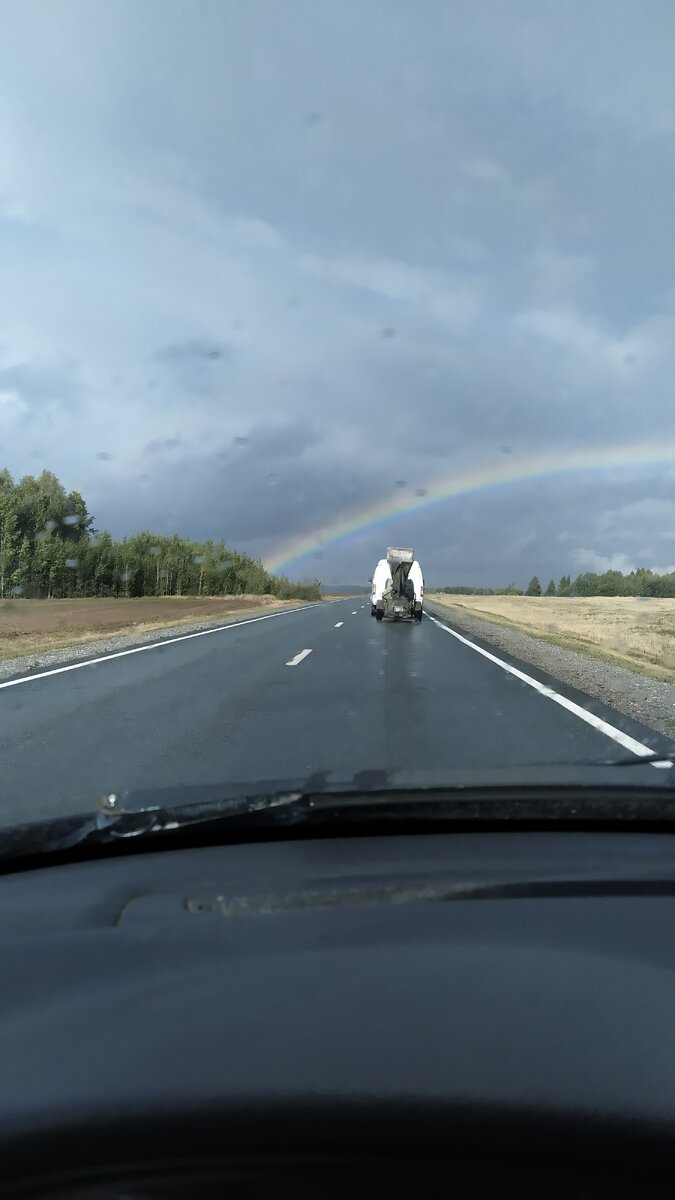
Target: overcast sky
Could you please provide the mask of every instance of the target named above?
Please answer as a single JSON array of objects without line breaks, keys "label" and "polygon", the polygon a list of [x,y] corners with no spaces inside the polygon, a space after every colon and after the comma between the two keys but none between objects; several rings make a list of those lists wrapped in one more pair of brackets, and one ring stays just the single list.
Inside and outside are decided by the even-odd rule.
[{"label": "overcast sky", "polygon": [[[671,0],[508,0],[221,0],[0,0],[0,460],[16,477],[48,467],[85,495],[98,524],[119,535],[142,528],[220,538],[260,556],[397,491],[415,492],[438,479],[538,454],[633,445],[648,440],[675,448],[675,6]],[[496,584],[588,569],[675,566],[675,467],[665,465],[548,479],[459,500],[394,523],[294,566],[292,573],[337,582],[360,582],[391,540],[415,545],[430,582]]]}]

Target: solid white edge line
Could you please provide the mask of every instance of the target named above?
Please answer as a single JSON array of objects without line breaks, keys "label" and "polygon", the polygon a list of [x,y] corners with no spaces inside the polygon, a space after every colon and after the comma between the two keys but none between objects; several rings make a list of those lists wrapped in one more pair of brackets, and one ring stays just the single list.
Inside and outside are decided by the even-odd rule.
[{"label": "solid white edge line", "polygon": [[296,666],[312,653],[312,649],[304,649],[293,657],[293,658],[284,665],[291,667]]},{"label": "solid white edge line", "polygon": [[233,622],[227,625],[202,630],[152,643],[130,648],[95,658],[68,664],[63,666],[0,683],[0,690],[106,662],[123,657],[140,653],[200,637],[223,632],[246,625],[303,611],[320,606],[319,604],[312,604]]},{"label": "solid white edge line", "polygon": [[[479,646],[428,613],[429,618],[442,630],[493,663],[531,687],[540,694],[556,703],[629,751],[640,757],[652,755],[655,751],[619,729],[532,677]],[[669,769],[671,764],[663,762],[649,764],[655,767]]]}]

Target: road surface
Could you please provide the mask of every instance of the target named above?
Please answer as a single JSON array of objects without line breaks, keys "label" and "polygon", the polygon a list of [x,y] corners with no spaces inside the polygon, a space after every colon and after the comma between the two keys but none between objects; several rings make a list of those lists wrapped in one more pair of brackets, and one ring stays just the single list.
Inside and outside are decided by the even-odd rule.
[{"label": "road surface", "polygon": [[[335,780],[350,779],[358,772],[397,769],[410,778],[431,768],[436,776],[473,768],[477,776],[525,764],[580,763],[626,757],[634,746],[665,748],[664,740],[625,717],[471,638],[448,632],[449,621],[428,616],[419,624],[375,622],[366,597],[329,602],[233,624],[219,630],[184,636],[84,664],[80,663],[0,683],[0,824],[89,810],[103,793],[204,784],[251,784],[326,775]],[[644,764],[630,770],[630,783],[639,775],[653,783],[666,773]],[[579,779],[588,777],[587,768],[579,766]]]}]

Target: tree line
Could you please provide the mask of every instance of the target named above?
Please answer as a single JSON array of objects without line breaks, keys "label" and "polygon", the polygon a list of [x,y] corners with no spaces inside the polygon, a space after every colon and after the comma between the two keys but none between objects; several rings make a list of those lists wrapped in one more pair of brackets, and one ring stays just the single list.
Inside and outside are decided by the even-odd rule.
[{"label": "tree line", "polygon": [[616,570],[609,570],[603,573],[585,572],[572,580],[570,575],[563,575],[557,584],[552,578],[544,590],[537,575],[533,576],[525,590],[513,583],[501,589],[455,586],[441,588],[440,591],[449,594],[488,595],[510,595],[581,597],[604,596],[636,596],[670,598],[675,597],[675,572],[659,574],[647,568],[640,567],[626,574]]},{"label": "tree line", "polygon": [[175,535],[167,536],[145,531],[115,541],[108,531],[97,531],[82,495],[76,491],[67,492],[53,473],[44,470],[38,477],[26,476],[15,483],[7,469],[0,471],[0,598],[132,597],[178,595],[211,596],[243,594],[269,594],[279,598],[320,599],[321,582],[298,583],[268,573],[261,562],[213,540],[197,541]]}]

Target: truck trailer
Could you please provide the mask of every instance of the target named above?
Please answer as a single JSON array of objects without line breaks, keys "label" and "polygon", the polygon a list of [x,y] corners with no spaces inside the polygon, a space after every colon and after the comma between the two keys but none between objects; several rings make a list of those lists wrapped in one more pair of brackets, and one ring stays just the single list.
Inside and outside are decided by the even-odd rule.
[{"label": "truck trailer", "polygon": [[424,583],[420,565],[414,558],[413,548],[388,547],[386,558],[378,560],[371,583],[371,615],[380,621],[385,618],[393,620],[422,620]]}]

